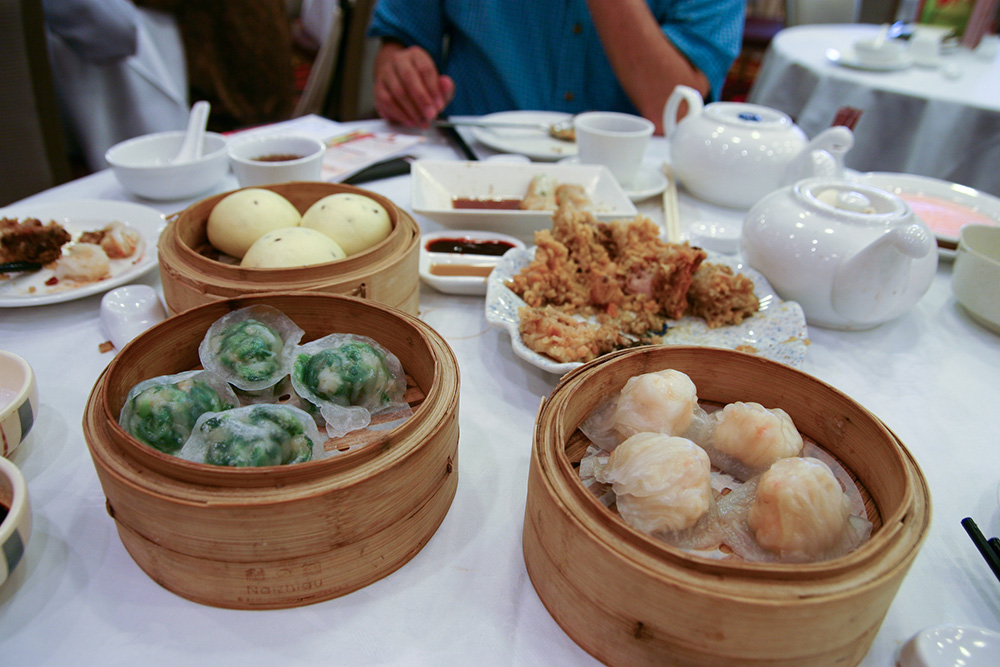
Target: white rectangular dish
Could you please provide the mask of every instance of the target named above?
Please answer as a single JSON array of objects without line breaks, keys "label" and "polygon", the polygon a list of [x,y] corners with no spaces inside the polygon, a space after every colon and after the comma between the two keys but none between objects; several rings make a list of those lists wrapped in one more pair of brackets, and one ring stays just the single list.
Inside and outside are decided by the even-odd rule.
[{"label": "white rectangular dish", "polygon": [[553,211],[537,211],[510,209],[466,209],[453,207],[456,199],[523,199],[533,177],[542,174],[550,175],[558,184],[577,184],[582,186],[593,205],[592,211],[599,220],[609,220],[637,215],[637,209],[607,169],[601,166],[503,163],[418,160],[412,164],[412,184],[411,203],[413,211],[452,229],[492,231],[511,235],[531,243],[535,231],[551,228]]}]

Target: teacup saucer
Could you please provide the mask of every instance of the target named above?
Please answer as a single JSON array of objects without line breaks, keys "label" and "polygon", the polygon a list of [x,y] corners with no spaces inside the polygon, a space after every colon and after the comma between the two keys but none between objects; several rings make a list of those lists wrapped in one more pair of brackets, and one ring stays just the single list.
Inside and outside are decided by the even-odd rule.
[{"label": "teacup saucer", "polygon": [[895,71],[909,68],[915,63],[909,55],[904,55],[894,60],[878,61],[871,61],[863,60],[851,49],[843,51],[831,48],[826,51],[826,57],[833,63],[849,68],[873,71]]},{"label": "teacup saucer", "polygon": [[[634,202],[638,202],[662,193],[667,185],[667,181],[660,167],[660,162],[653,160],[644,160],[632,183],[620,184],[626,195]],[[574,156],[559,161],[559,164],[565,164],[569,165],[580,164],[579,158]]]}]

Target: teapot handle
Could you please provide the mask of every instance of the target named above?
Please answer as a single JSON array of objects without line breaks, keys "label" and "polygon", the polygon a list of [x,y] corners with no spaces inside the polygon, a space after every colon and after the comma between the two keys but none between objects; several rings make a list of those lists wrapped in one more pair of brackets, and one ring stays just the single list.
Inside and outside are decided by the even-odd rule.
[{"label": "teapot handle", "polygon": [[664,136],[669,139],[675,130],[677,123],[677,114],[681,101],[688,101],[688,115],[695,115],[700,114],[704,106],[704,101],[700,93],[693,88],[683,85],[677,85],[671,93],[666,105],[663,118]]}]

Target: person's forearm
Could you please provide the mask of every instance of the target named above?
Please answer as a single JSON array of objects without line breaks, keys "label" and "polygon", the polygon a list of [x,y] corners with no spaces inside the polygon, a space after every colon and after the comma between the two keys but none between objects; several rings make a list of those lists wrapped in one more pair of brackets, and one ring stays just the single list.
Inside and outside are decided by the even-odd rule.
[{"label": "person's forearm", "polygon": [[641,114],[656,124],[657,132],[662,132],[662,114],[668,97],[675,86],[681,84],[691,86],[706,95],[710,89],[706,77],[687,60],[666,37],[644,0],[586,0],[589,9],[606,54],[624,90]]}]

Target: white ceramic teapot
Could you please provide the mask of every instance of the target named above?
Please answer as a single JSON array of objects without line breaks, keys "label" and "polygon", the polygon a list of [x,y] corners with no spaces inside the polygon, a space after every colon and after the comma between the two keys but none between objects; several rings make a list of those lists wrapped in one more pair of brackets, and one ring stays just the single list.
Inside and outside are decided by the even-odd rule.
[{"label": "white ceramic teapot", "polygon": [[[709,202],[729,207],[747,209],[768,193],[806,177],[841,177],[843,173],[843,154],[853,146],[853,133],[846,126],[830,127],[809,142],[803,131],[784,113],[764,106],[731,102],[715,102],[705,105],[699,92],[687,86],[678,86],[672,91],[664,111],[664,132],[670,143],[672,165],[680,183],[695,196]],[[688,103],[688,112],[680,122],[675,121],[681,101]]]},{"label": "white ceramic teapot", "polygon": [[745,259],[767,279],[780,297],[800,303],[809,325],[841,329],[868,329],[898,316],[913,306],[927,291],[935,275],[938,259],[935,240],[927,227],[897,195],[878,189],[839,179],[810,178],[775,191],[753,206],[745,219],[741,242]]}]

